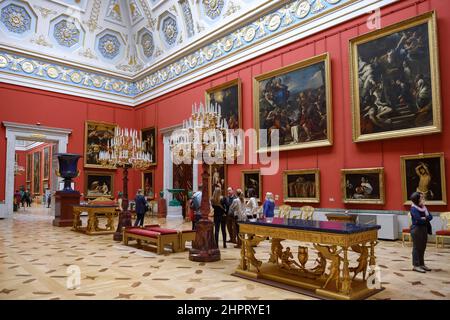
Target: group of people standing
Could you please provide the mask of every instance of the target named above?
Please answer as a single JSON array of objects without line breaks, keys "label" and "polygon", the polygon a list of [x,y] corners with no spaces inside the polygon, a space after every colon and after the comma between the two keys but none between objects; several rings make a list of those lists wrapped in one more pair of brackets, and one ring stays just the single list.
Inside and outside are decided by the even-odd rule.
[{"label": "group of people standing", "polygon": [[[219,242],[219,231],[222,235],[223,247],[226,248],[226,242],[234,243],[236,248],[240,248],[241,244],[241,240],[239,237],[239,222],[265,217],[273,217],[275,205],[272,194],[269,191],[266,195],[266,199],[261,211],[256,198],[255,190],[251,188],[248,191],[249,198],[245,200],[244,192],[239,188],[235,190],[231,187],[227,187],[227,195],[223,197],[221,187],[215,187],[210,201],[210,205],[213,211],[214,230],[215,240],[218,246]],[[193,212],[192,229],[196,230],[196,225],[201,218],[201,212],[202,186],[199,186],[199,191],[195,192],[190,202],[190,207]]]},{"label": "group of people standing", "polygon": [[21,189],[19,190],[15,190],[14,197],[14,211],[17,211],[20,207],[21,205],[24,209],[26,204],[27,207],[31,207],[31,204],[33,199],[31,194],[29,190],[27,189]]}]

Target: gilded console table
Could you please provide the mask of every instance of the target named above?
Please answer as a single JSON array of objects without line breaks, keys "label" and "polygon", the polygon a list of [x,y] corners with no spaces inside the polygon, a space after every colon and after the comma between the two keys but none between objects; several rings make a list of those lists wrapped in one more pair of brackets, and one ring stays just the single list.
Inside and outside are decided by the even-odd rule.
[{"label": "gilded console table", "polygon": [[[73,205],[73,216],[74,216],[72,229],[70,230],[85,233],[89,235],[106,234],[111,234],[115,232],[114,221],[114,217],[116,214],[116,206],[112,205]],[[82,222],[80,216],[82,212],[88,212],[88,219],[87,226],[82,226]],[[99,216],[104,216],[107,220],[106,224],[104,228],[99,227]]]},{"label": "gilded console table", "polygon": [[[294,219],[274,218],[270,220],[263,219],[256,222],[243,222],[239,224],[240,237],[242,242],[240,263],[233,275],[321,298],[344,299],[363,299],[382,290],[381,286],[377,288],[371,281],[375,278],[375,267],[376,260],[374,247],[377,243],[377,235],[380,225],[363,225],[345,222],[333,221],[317,221]],[[271,250],[269,260],[265,264],[255,256],[258,242],[265,241],[269,236],[271,240]],[[287,246],[283,247],[283,240],[295,240],[303,243],[297,247],[296,259],[294,259],[294,250]],[[308,262],[309,250],[315,250],[316,257],[315,262]],[[356,259],[355,266],[350,266],[350,256]]]}]

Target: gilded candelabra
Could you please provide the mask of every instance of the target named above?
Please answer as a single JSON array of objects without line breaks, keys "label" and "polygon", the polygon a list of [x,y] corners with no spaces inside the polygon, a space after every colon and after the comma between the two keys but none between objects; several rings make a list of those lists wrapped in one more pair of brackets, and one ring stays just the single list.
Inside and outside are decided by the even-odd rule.
[{"label": "gilded candelabra", "polygon": [[145,151],[144,145],[136,130],[116,127],[114,136],[111,140],[107,142],[107,151],[100,151],[99,158],[102,165],[107,168],[123,168],[123,191],[122,206],[123,210],[120,212],[118,226],[113,238],[116,241],[122,241],[123,234],[122,231],[123,227],[131,226],[131,215],[128,209],[129,200],[128,199],[128,169],[131,168],[142,170],[146,169],[152,162],[152,157],[149,153]]},{"label": "gilded candelabra", "polygon": [[207,262],[211,262],[220,260],[220,251],[213,235],[213,223],[208,218],[210,211],[210,203],[208,181],[209,183],[209,165],[217,163],[222,164],[227,163],[231,163],[240,155],[241,141],[241,136],[236,134],[233,130],[229,130],[228,125],[225,119],[221,118],[221,107],[218,105],[211,105],[204,107],[201,103],[198,108],[195,104],[192,108],[192,116],[187,120],[183,121],[183,128],[175,131],[172,135],[170,143],[173,160],[175,164],[186,163],[191,163],[194,159],[202,162],[202,197],[200,210],[201,212],[201,218],[196,225],[196,237],[189,254],[189,259],[193,261]]}]

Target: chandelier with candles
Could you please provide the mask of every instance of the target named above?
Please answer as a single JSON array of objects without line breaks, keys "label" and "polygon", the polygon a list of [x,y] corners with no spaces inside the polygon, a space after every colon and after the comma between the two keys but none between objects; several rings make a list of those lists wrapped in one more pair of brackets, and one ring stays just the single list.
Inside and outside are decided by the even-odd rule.
[{"label": "chandelier with candles", "polygon": [[183,121],[182,129],[176,130],[172,135],[170,141],[170,147],[172,152],[173,160],[176,164],[183,163],[190,163],[191,159],[196,159],[205,161],[209,164],[230,162],[228,160],[234,161],[241,153],[241,136],[233,130],[229,130],[228,122],[221,115],[221,106],[216,104],[204,106],[201,102],[198,107],[195,103],[192,107],[192,114],[189,119]]},{"label": "chandelier with candles", "polygon": [[99,152],[99,157],[100,163],[104,166],[113,168],[118,167],[129,167],[142,170],[147,168],[153,161],[151,153],[145,151],[145,146],[138,134],[137,130],[133,129],[115,127],[114,137],[107,142],[107,149]]}]

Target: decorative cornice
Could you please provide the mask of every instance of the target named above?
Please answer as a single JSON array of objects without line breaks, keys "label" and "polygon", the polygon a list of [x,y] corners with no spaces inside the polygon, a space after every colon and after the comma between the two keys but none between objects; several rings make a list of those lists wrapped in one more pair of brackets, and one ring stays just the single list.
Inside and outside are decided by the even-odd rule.
[{"label": "decorative cornice", "polygon": [[[28,85],[43,81],[45,88],[55,87],[55,91],[62,92],[64,87],[71,87],[68,93],[77,95],[80,91],[86,89],[82,95],[98,99],[122,103],[129,105],[137,105],[162,94],[225,69],[274,49],[363,14],[399,0],[292,0],[258,17],[254,17],[242,25],[222,35],[218,38],[209,37],[209,42],[200,47],[194,47],[193,51],[187,51],[176,59],[156,64],[150,72],[127,80],[111,74],[83,69],[47,58],[43,60],[37,56],[31,57],[24,53],[19,53],[9,48],[5,50],[0,48],[0,80],[11,83]],[[138,63],[130,63],[119,66],[122,70],[137,73],[143,66]],[[144,0],[140,0],[144,13],[153,29],[154,23]],[[80,50],[79,54],[94,60],[95,56],[92,52]],[[155,45],[154,58],[162,54],[162,49]],[[98,13],[92,12],[90,20],[96,21]],[[45,45],[45,38],[36,40]],[[94,1],[95,8],[99,0]],[[228,8],[234,3],[230,2]]]}]

